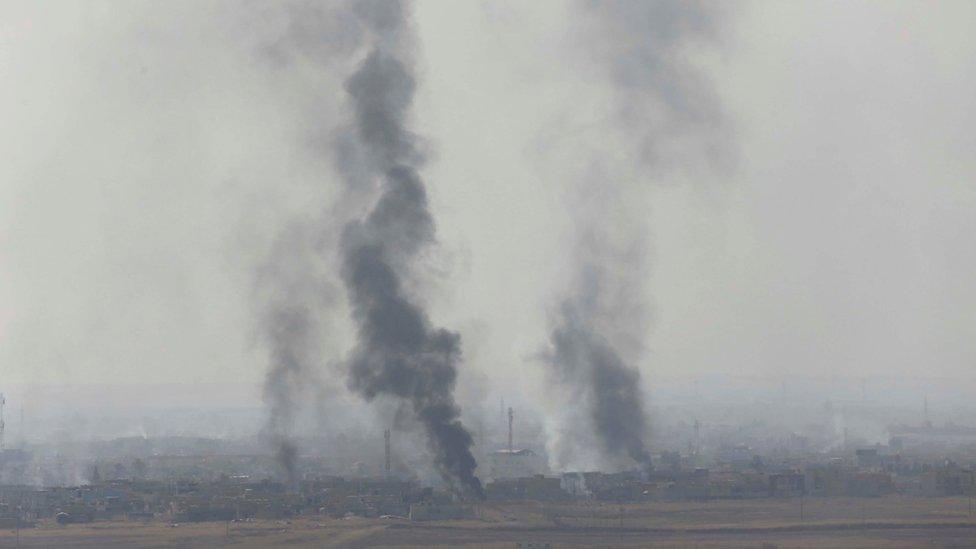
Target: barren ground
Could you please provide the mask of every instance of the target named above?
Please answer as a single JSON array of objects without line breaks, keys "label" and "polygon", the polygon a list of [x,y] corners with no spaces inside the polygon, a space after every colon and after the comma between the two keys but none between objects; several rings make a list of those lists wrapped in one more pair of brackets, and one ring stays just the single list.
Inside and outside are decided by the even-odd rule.
[{"label": "barren ground", "polygon": [[[397,519],[346,519],[304,518],[288,521],[252,521],[240,523],[204,523],[172,525],[162,522],[109,521],[63,526],[47,521],[19,533],[20,547],[276,547],[476,547],[493,548],[512,547],[519,541],[549,542],[554,547],[757,547],[883,547],[887,549],[915,547],[976,547],[976,517],[970,515],[967,498],[906,498],[898,496],[874,499],[804,499],[802,522],[799,500],[720,501],[637,504],[545,504],[536,502],[480,505],[477,520],[414,523]],[[17,532],[0,530],[0,547],[17,547]]]}]

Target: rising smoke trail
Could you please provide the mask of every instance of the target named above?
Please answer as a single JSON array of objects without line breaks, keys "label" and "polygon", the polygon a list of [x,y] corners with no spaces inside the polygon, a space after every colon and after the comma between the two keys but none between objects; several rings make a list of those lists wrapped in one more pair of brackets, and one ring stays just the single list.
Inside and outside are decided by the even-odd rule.
[{"label": "rising smoke trail", "polygon": [[733,157],[728,123],[716,87],[705,72],[691,60],[694,50],[713,50],[721,44],[727,32],[728,15],[720,2],[664,0],[651,1],[631,0],[587,0],[586,5],[593,27],[593,52],[612,88],[616,103],[618,123],[623,134],[633,142],[632,165],[644,172],[659,175],[669,171],[699,172],[698,166],[720,169],[728,168]]},{"label": "rising smoke trail", "polygon": [[[617,221],[627,199],[619,182],[601,173],[582,182],[588,214],[576,216],[576,247],[574,252],[579,272],[569,293],[551,319],[550,350],[547,359],[558,380],[586,405],[589,424],[604,456],[617,463],[624,455],[646,471],[652,465],[645,438],[648,424],[637,364],[643,351],[643,331],[648,315],[641,284],[646,277],[641,234],[615,235],[624,224],[640,226],[635,220]],[[718,27],[714,8],[693,2],[666,1],[646,2],[633,0],[585,2],[586,13],[594,31],[588,44],[601,68],[606,72],[619,108],[620,131],[635,148],[628,156],[629,170],[652,176],[677,167],[704,148],[708,156],[715,156],[720,148],[721,111],[712,88],[686,60],[686,49],[691,45],[713,41]],[[592,193],[592,186],[599,186],[600,193]]]},{"label": "rising smoke trail", "polygon": [[296,446],[290,433],[303,387],[326,365],[319,348],[323,321],[335,304],[321,299],[328,289],[323,277],[315,274],[315,263],[329,257],[326,243],[336,227],[367,202],[378,185],[380,196],[366,217],[346,223],[339,240],[340,269],[358,331],[357,341],[348,361],[348,387],[368,400],[387,394],[408,405],[425,430],[439,473],[461,493],[483,498],[481,482],[473,475],[476,464],[471,452],[472,438],[459,420],[460,412],[453,395],[461,352],[458,334],[433,327],[424,310],[408,296],[403,284],[418,261],[418,255],[434,243],[434,223],[427,207],[425,189],[417,171],[424,160],[417,146],[419,139],[406,128],[415,86],[410,59],[412,44],[406,5],[396,0],[338,0],[326,3],[299,1],[280,4],[284,33],[272,40],[266,52],[275,63],[323,74],[337,73],[365,48],[369,52],[344,85],[354,114],[351,128],[336,127],[310,109],[309,120],[322,126],[308,133],[319,136],[329,133],[334,166],[344,184],[335,208],[308,223],[309,234],[285,234],[266,268],[270,298],[265,297],[261,328],[271,350],[271,362],[264,389],[270,412],[267,428],[283,467],[293,474]]},{"label": "rising smoke trail", "polygon": [[[253,296],[256,307],[256,329],[268,352],[268,369],[264,378],[263,396],[269,413],[262,434],[271,445],[278,464],[290,481],[295,481],[298,450],[296,419],[312,399],[320,399],[327,385],[328,366],[336,357],[328,355],[326,341],[334,312],[339,306],[328,262],[334,251],[334,241],[341,225],[336,212],[348,207],[347,201],[329,206],[314,200],[317,206],[302,214],[285,213],[285,226],[275,234],[268,253],[256,270]],[[332,75],[339,72],[361,44],[365,31],[355,16],[356,10],[368,7],[367,2],[283,0],[272,5],[249,5],[244,9],[233,3],[233,17],[243,17],[242,40],[250,41],[270,72],[271,84],[277,89],[292,90],[288,107],[296,107],[303,115],[299,133],[301,138],[312,142],[314,159],[322,156],[321,137],[334,131],[339,122],[337,91]],[[338,166],[352,172],[355,168],[355,155],[344,155]]]},{"label": "rising smoke trail", "polygon": [[627,455],[644,469],[650,468],[651,459],[643,440],[646,429],[646,419],[640,387],[640,375],[638,370],[627,365],[611,344],[586,318],[595,312],[590,310],[577,299],[567,299],[562,303],[558,323],[550,335],[553,348],[549,361],[559,372],[563,381],[584,386],[584,398],[589,403],[592,426],[604,451],[613,456]]},{"label": "rising smoke trail", "polygon": [[264,397],[269,413],[264,433],[273,447],[275,457],[289,481],[295,481],[298,451],[294,430],[301,397],[318,379],[320,364],[322,319],[319,311],[333,301],[327,286],[320,277],[314,264],[315,252],[310,246],[309,236],[305,228],[295,225],[284,231],[278,236],[266,261],[258,271],[255,290],[259,295],[260,308],[257,326],[269,351],[269,368],[265,376]]},{"label": "rising smoke trail", "polygon": [[402,32],[406,22],[402,5],[393,1],[374,4],[369,16],[381,33],[357,71],[348,79],[346,88],[352,100],[356,131],[373,174],[381,181],[379,199],[365,218],[348,223],[341,238],[342,273],[358,328],[358,341],[349,361],[349,387],[369,400],[387,394],[408,403],[424,428],[439,472],[450,485],[465,495],[483,498],[483,488],[474,473],[476,463],[471,451],[472,437],[459,420],[460,411],[453,394],[460,357],[460,335],[433,327],[425,311],[407,295],[403,280],[418,260],[418,254],[434,243],[434,223],[428,208],[425,187],[417,171],[423,160],[417,148],[417,139],[405,126],[412,102],[415,84],[410,67],[388,36]]}]

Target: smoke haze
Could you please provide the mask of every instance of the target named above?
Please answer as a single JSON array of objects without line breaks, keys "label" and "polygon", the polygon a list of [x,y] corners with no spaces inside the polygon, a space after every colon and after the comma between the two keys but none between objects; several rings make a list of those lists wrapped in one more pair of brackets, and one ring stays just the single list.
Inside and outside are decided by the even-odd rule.
[{"label": "smoke haze", "polygon": [[257,288],[259,308],[258,325],[269,351],[269,368],[265,379],[263,396],[268,407],[268,418],[265,431],[287,476],[293,477],[298,450],[294,437],[297,417],[303,404],[319,394],[314,390],[326,373],[328,356],[323,349],[326,313],[335,303],[327,278],[320,275],[323,271],[318,262],[313,240],[305,228],[296,226],[282,233],[275,243],[266,263],[258,269]]},{"label": "smoke haze", "polygon": [[[377,413],[386,395],[387,377],[351,374],[365,339],[354,294],[371,288],[346,287],[342,271],[374,265],[393,269],[400,292],[389,297],[417,314],[413,349],[432,354],[436,369],[457,369],[454,399],[465,424],[499,428],[498,396],[515,406],[517,417],[544,417],[553,466],[581,468],[608,462],[589,408],[579,416],[580,438],[552,413],[553,380],[538,363],[540,345],[563,332],[591,334],[591,347],[611,349],[628,375],[615,376],[642,399],[647,424],[621,435],[654,450],[660,407],[702,401],[761,406],[768,394],[802,396],[820,410],[827,398],[861,399],[858,379],[867,378],[867,401],[919,408],[923,386],[935,414],[971,402],[976,335],[974,176],[974,8],[970,3],[774,3],[696,4],[521,2],[421,2],[391,21],[396,36],[371,30],[366,16],[341,3],[176,2],[63,2],[54,10],[28,1],[0,5],[0,144],[7,153],[0,169],[0,376],[10,412],[24,405],[26,438],[203,431],[213,436],[271,431],[289,436],[389,426]],[[395,79],[390,88],[414,95],[389,97],[403,143],[368,147],[348,108],[357,101],[346,83],[376,49],[376,67],[400,66],[413,85]],[[389,189],[416,194],[422,188],[424,205],[374,225],[367,213]],[[256,409],[219,428],[206,414],[175,412],[164,422],[160,410]],[[437,246],[423,221],[377,251],[378,235],[424,218],[437,220]],[[294,392],[315,371],[331,396],[324,399]],[[632,467],[628,444],[611,444],[624,458],[619,467]],[[263,383],[273,363],[284,385]],[[357,402],[368,386],[378,391],[369,406]],[[390,157],[408,169],[388,178]],[[585,356],[584,349],[569,345],[565,356]],[[567,441],[564,460],[554,440]]]}]

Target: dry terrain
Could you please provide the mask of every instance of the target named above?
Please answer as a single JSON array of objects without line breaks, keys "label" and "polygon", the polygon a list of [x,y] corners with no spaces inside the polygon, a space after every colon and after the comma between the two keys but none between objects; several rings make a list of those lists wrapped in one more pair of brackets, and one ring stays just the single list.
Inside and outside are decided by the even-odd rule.
[{"label": "dry terrain", "polygon": [[288,521],[180,524],[109,521],[63,526],[44,520],[35,528],[17,531],[0,531],[0,547],[121,547],[396,547],[514,547],[518,541],[548,542],[554,547],[766,547],[885,547],[976,547],[976,522],[966,498],[920,498],[888,497],[873,499],[804,499],[801,506],[800,499],[632,504],[548,504],[533,502],[514,504],[488,504],[478,507],[478,519],[420,523],[397,519],[345,519],[305,518]]}]

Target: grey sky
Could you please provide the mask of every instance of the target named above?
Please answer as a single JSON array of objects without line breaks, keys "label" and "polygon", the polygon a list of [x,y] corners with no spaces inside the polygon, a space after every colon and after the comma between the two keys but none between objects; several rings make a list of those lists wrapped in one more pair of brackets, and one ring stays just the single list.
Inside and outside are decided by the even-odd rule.
[{"label": "grey sky", "polygon": [[[693,59],[711,74],[727,110],[738,159],[727,172],[683,172],[655,178],[628,172],[636,212],[647,212],[650,279],[644,286],[652,309],[642,381],[707,373],[937,376],[971,377],[976,345],[976,184],[976,64],[976,5],[970,2],[756,3],[729,5],[729,35]],[[257,347],[249,299],[250,273],[286,219],[316,214],[328,206],[337,175],[315,152],[309,111],[325,126],[335,119],[342,74],[320,74],[313,63],[279,71],[265,57],[286,19],[273,5],[213,2],[91,3],[38,6],[33,1],[0,4],[0,215],[0,374],[3,383],[192,382],[261,382],[265,354]],[[615,126],[612,90],[576,48],[586,34],[581,10],[566,2],[425,2],[415,5],[419,69],[413,127],[430,145],[430,160],[424,169],[440,245],[427,263],[431,320],[460,330],[464,347],[458,399],[463,403],[477,399],[483,382],[520,381],[529,395],[538,394],[544,373],[536,358],[547,337],[546,313],[567,281],[569,216],[562,193],[564,181],[585,166],[578,150],[611,158],[628,150]],[[344,309],[332,335],[337,357],[352,343]],[[553,134],[573,136],[554,147]]]}]

